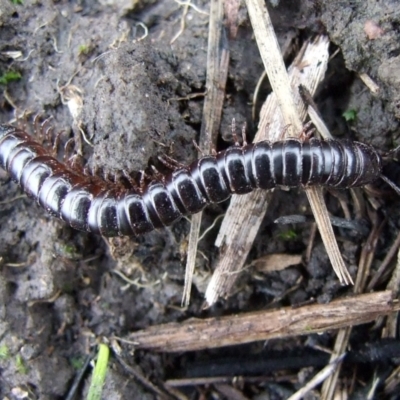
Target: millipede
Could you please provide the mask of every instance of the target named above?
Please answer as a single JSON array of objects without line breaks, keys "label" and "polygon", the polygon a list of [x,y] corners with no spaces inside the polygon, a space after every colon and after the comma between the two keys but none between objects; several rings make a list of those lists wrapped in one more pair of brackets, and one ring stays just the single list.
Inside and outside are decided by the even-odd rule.
[{"label": "millipede", "polygon": [[110,237],[114,236],[137,235],[170,225],[183,216],[200,212],[207,204],[223,202],[233,194],[245,194],[257,189],[266,190],[281,186],[291,187],[324,186],[338,188],[349,188],[369,184],[380,178],[387,180],[382,174],[382,159],[377,150],[366,144],[352,141],[324,140],[313,138],[307,140],[289,139],[274,142],[264,141],[230,147],[214,155],[203,156],[185,167],[178,168],[163,177],[162,182],[152,181],[141,190],[124,188],[115,184],[103,181],[99,182],[82,173],[76,172],[52,156],[49,150],[24,131],[9,125],[0,125],[0,164],[20,186],[26,194],[52,215],[66,222],[74,229],[95,233]]}]

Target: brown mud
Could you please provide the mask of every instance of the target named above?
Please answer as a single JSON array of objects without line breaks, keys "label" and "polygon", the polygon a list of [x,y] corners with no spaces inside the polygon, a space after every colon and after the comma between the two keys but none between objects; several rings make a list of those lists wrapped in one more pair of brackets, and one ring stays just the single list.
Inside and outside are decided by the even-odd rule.
[{"label": "brown mud", "polygon": [[[123,238],[110,240],[73,230],[60,221],[53,219],[31,199],[22,196],[19,187],[0,170],[0,397],[11,399],[62,399],[66,397],[78,372],[99,341],[127,335],[131,331],[162,323],[197,317],[209,317],[302,303],[312,298],[325,303],[352,290],[340,286],[318,235],[308,264],[264,274],[251,268],[242,274],[234,294],[208,310],[202,310],[204,288],[216,255],[212,232],[198,246],[205,257],[200,259],[190,306],[186,309],[180,308],[183,285],[185,252],[189,223],[183,219],[171,227],[135,238]],[[0,123],[9,123],[18,114],[18,124],[31,123],[33,116],[51,117],[55,131],[63,131],[62,142],[73,137],[83,163],[103,175],[113,175],[125,170],[135,175],[153,165],[162,169],[157,156],[165,154],[185,164],[195,159],[197,152],[192,142],[198,139],[205,90],[208,24],[208,16],[190,7],[183,32],[173,41],[180,28],[183,8],[172,0],[148,1],[25,1],[21,4],[0,0]],[[295,39],[290,57],[293,58],[303,41],[325,31],[332,40],[332,54],[340,50],[330,63],[326,79],[317,94],[316,101],[334,136],[368,142],[385,152],[399,144],[400,88],[400,16],[397,2],[369,2],[282,1],[268,3],[273,23],[281,44],[291,34]],[[332,346],[334,331],[322,335],[187,354],[165,355],[142,351],[136,353],[131,345],[123,344],[120,357],[128,364],[140,369],[146,378],[161,388],[166,379],[193,376],[214,376],[227,373],[223,366],[250,363],[247,370],[241,370],[236,374],[247,376],[265,375],[265,380],[236,386],[235,393],[251,399],[285,399],[327,363],[284,365],[283,372],[261,372],[255,367],[263,358],[298,353],[306,360],[313,357],[311,346]],[[220,134],[219,150],[229,146],[231,121],[234,116],[239,124],[247,122],[249,136],[253,136],[257,121],[252,121],[252,96],[263,69],[244,3],[239,14],[239,34],[232,44],[228,84]],[[281,215],[311,214],[304,192],[294,190],[277,194],[248,261],[273,253],[304,254],[309,240],[311,224],[277,225],[272,222]],[[103,395],[104,399],[157,398],[157,394],[140,382],[112,356]],[[398,199],[385,192],[378,214],[389,219],[380,237],[373,267],[377,267],[393,241],[399,226]],[[344,258],[353,277],[366,234],[336,228]],[[189,398],[231,398],[222,389],[211,386],[186,387],[183,391]],[[364,364],[353,393],[361,397],[373,378],[375,363]],[[361,327],[354,329],[351,343],[372,343],[380,337],[377,333]],[[225,210],[226,203],[207,208],[203,220],[203,231]],[[337,198],[328,193],[325,198],[331,215],[344,217]],[[381,87],[378,94],[372,95],[358,76],[363,73],[368,75]],[[75,398],[85,398],[90,376],[89,368]],[[20,79],[1,84],[1,78],[11,71],[20,73]],[[397,362],[393,360],[382,366],[382,374],[390,372]],[[356,110],[356,117],[347,122],[341,114],[350,110]],[[208,1],[195,1],[200,10],[209,11]],[[350,193],[342,193],[351,210]],[[270,90],[267,82],[262,89],[263,96]],[[14,51],[21,51],[21,57],[15,58]]]}]

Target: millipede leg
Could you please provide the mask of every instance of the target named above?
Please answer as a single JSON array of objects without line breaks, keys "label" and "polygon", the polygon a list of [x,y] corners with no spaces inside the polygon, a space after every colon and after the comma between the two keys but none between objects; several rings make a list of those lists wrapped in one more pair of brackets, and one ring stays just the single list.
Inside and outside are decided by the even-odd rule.
[{"label": "millipede leg", "polygon": [[235,118],[232,118],[231,129],[232,137],[234,142],[234,146],[240,146],[239,140],[236,131],[236,122]]},{"label": "millipede leg", "polygon": [[158,156],[159,161],[167,167],[173,171],[180,168],[185,168],[186,166],[185,164],[181,163],[174,159],[166,155],[160,155],[162,156]]},{"label": "millipede leg", "polygon": [[248,142],[247,144],[246,130],[247,126],[246,122],[244,122],[242,128],[241,135],[242,133],[242,147],[243,147],[247,146]]},{"label": "millipede leg", "polygon": [[152,165],[150,166],[153,174],[154,180],[158,181],[159,182],[164,183],[165,181],[165,175],[164,175],[159,171],[157,169],[154,165]]},{"label": "millipede leg", "polygon": [[126,180],[128,181],[132,188],[133,188],[140,193],[141,192],[141,188],[139,187],[137,183],[132,177],[127,170],[122,170],[122,173]]},{"label": "millipede leg", "polygon": [[299,140],[306,141],[310,140],[313,136],[315,132],[315,128],[313,127],[312,126],[312,121],[310,121],[304,125],[302,131],[301,131],[299,136]]},{"label": "millipede leg", "polygon": [[381,153],[381,157],[384,158],[395,158],[395,157],[400,150],[400,145],[395,148],[389,151]]},{"label": "millipede leg", "polygon": [[[243,146],[238,143],[233,120],[233,130],[235,145],[213,156],[204,156],[194,161],[187,167],[168,157],[162,157],[175,171],[165,176],[152,166],[153,175],[149,177],[141,173],[139,189],[126,171],[122,171],[135,190],[127,189],[116,181],[119,176],[99,175],[99,168],[89,177],[82,173],[82,167],[75,167],[81,159],[79,155],[70,156],[74,139],[68,140],[65,146],[64,163],[51,156],[51,151],[23,131],[8,125],[0,125],[0,164],[24,190],[38,201],[40,205],[69,224],[73,228],[109,236],[143,233],[172,223],[182,216],[197,213],[210,203],[217,203],[225,200],[235,193],[242,194],[248,193],[257,188],[268,190],[280,185],[293,187],[316,186],[343,188],[366,185],[381,178],[400,195],[400,188],[382,173],[381,157],[372,146],[357,142],[311,139],[308,143],[298,139],[290,139],[274,142],[264,141],[248,145],[245,136],[245,125],[242,130]],[[38,133],[50,135],[51,130],[47,128],[47,120],[40,127],[37,117],[34,122]],[[302,131],[307,140],[311,134],[308,123]],[[52,145],[55,154],[59,139],[59,134]]]}]

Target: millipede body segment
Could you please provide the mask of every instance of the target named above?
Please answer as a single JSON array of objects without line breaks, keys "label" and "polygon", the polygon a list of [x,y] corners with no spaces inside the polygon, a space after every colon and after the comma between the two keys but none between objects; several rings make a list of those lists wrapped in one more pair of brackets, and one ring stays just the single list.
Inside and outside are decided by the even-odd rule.
[{"label": "millipede body segment", "polygon": [[257,189],[271,189],[278,186],[301,187],[317,185],[341,188],[360,186],[370,183],[381,177],[381,158],[373,147],[357,142],[332,140],[326,141],[312,139],[305,141],[290,139],[274,142],[263,141],[243,146],[234,146],[215,155],[204,156],[184,168],[180,168],[165,176],[164,182],[152,182],[140,192],[104,182],[96,182],[86,175],[73,171],[51,155],[48,150],[23,131],[8,125],[0,125],[0,164],[29,196],[33,198],[52,215],[61,219],[76,229],[100,234],[104,236],[135,235],[170,225],[182,216],[200,212],[207,204],[222,202],[234,194],[245,194]]}]

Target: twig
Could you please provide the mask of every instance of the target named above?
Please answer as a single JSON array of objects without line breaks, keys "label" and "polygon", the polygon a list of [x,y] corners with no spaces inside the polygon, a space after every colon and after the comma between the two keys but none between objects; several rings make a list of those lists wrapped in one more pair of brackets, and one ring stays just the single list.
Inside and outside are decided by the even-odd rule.
[{"label": "twig", "polygon": [[380,87],[376,84],[368,74],[364,73],[360,73],[359,76],[360,78],[372,93],[372,94],[377,95],[378,95],[380,91]]},{"label": "twig", "polygon": [[379,315],[387,314],[400,309],[400,305],[392,300],[392,291],[384,291],[336,300],[328,304],[318,304],[308,305],[294,309],[289,307],[275,310],[268,310],[218,318],[200,319],[190,319],[181,323],[173,323],[155,326],[130,334],[128,340],[137,343],[136,348],[142,348],[165,352],[174,352],[189,351],[214,348],[285,337],[310,334],[343,327],[357,325],[372,321]]}]

